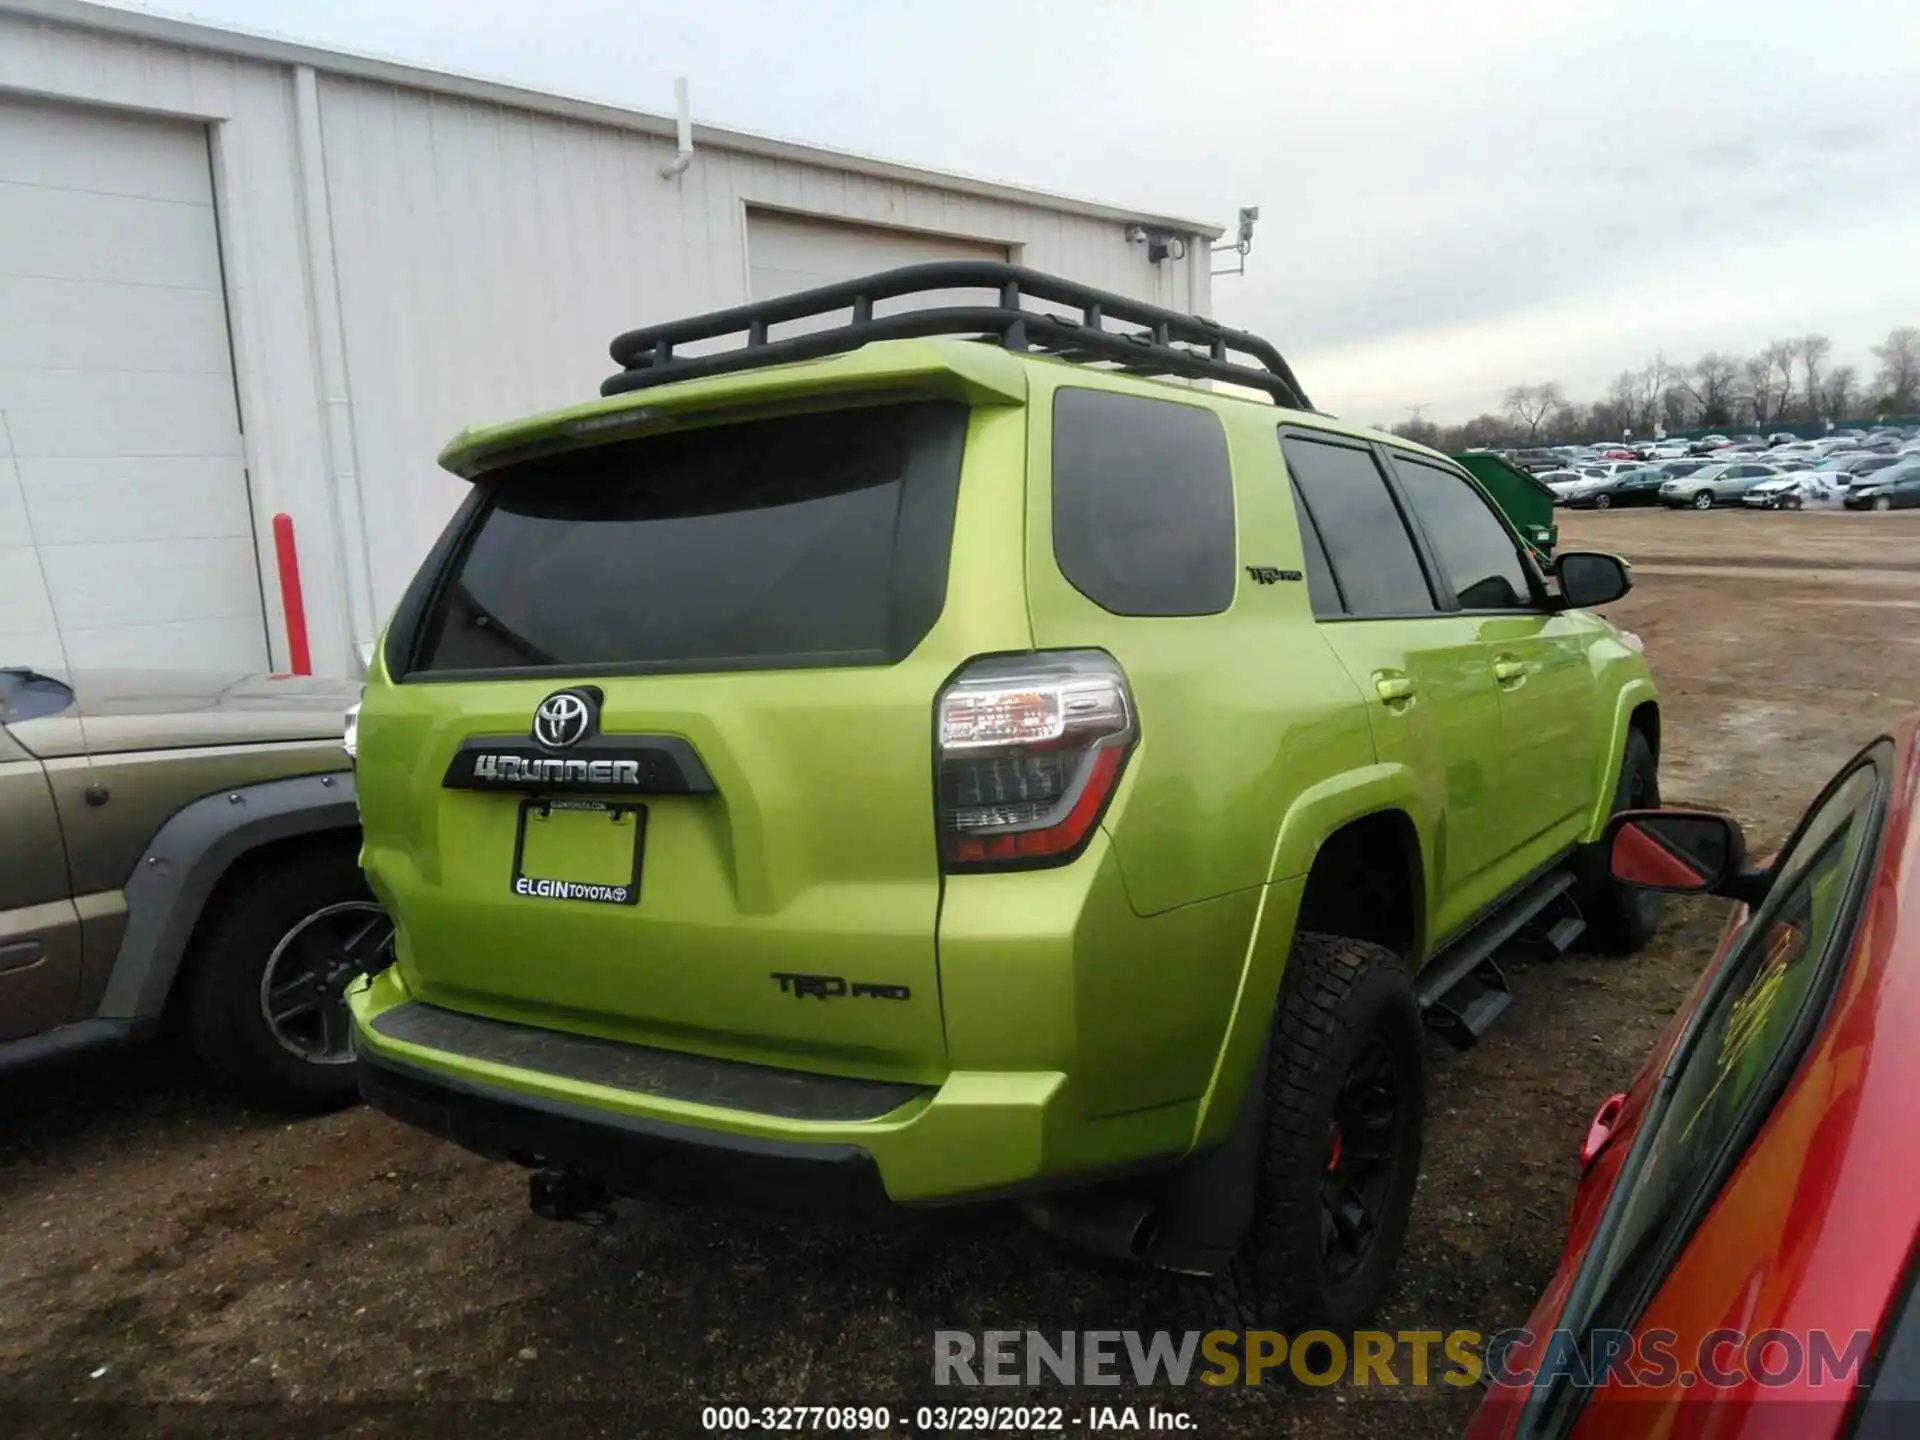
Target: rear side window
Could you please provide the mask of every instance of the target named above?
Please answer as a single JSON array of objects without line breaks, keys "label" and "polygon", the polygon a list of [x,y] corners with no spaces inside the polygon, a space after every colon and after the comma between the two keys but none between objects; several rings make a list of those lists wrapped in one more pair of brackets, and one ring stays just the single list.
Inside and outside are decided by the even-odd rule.
[{"label": "rear side window", "polygon": [[721,425],[568,452],[525,462],[481,478],[485,501],[422,629],[411,673],[459,673],[537,670],[641,672],[889,663],[904,656],[930,628],[942,608],[967,411],[962,405],[931,402],[871,407]]},{"label": "rear side window", "polygon": [[[1455,590],[1461,607],[1470,610],[1526,608],[1531,603],[1532,589],[1512,535],[1477,489],[1463,478],[1443,468],[1395,454],[1392,463],[1414,513]],[[1634,473],[1631,469],[1616,472],[1616,479],[1626,479]]]},{"label": "rear side window", "polygon": [[[1308,513],[1302,528],[1317,530],[1318,547],[1308,544],[1306,558],[1311,568],[1322,554],[1345,615],[1363,618],[1431,614],[1436,607],[1408,531],[1370,448],[1283,435],[1282,451],[1297,492]],[[1329,588],[1324,584],[1311,587],[1323,596]]]},{"label": "rear side window", "polygon": [[1231,605],[1235,584],[1234,498],[1226,438],[1218,418],[1209,410],[1176,402],[1077,388],[1056,391],[1053,416],[1052,523],[1056,564],[1074,587],[1108,612],[1139,617],[1216,614]]},{"label": "rear side window", "polygon": [[1339,618],[1346,612],[1324,545],[1295,481],[1292,490],[1302,543],[1311,607],[1317,618]]}]

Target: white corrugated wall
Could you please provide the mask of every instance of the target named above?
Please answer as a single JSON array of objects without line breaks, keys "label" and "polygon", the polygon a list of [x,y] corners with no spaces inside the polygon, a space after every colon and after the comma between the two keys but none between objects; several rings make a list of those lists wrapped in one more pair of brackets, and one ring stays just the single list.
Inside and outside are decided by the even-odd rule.
[{"label": "white corrugated wall", "polygon": [[292,515],[300,539],[307,609],[313,623],[314,663],[322,673],[349,674],[353,663],[324,461],[321,402],[315,375],[315,344],[298,199],[298,167],[289,68],[68,26],[0,8],[0,91],[176,118],[207,125],[246,463],[274,666],[285,668],[288,654],[271,548],[269,518],[278,511]]},{"label": "white corrugated wall", "polygon": [[[846,168],[703,143],[680,179],[659,176],[673,141],[636,128],[328,70],[309,54],[279,64],[53,22],[33,15],[86,9],[56,0],[0,0],[0,88],[161,113],[208,123],[256,527],[264,542],[273,512],[291,512],[298,530],[316,670],[345,674],[353,668],[354,607],[384,617],[465,489],[433,464],[437,451],[460,426],[590,398],[612,366],[605,349],[613,334],[635,325],[740,302],[748,295],[747,209],[754,206],[1003,244],[1017,262],[1181,309],[1208,309],[1208,246],[1190,238],[1187,259],[1152,267],[1121,221]],[[318,65],[318,144],[325,158],[303,152],[294,72],[302,59]],[[337,325],[346,368],[331,447],[327,436],[329,324]],[[276,664],[284,662],[284,640],[270,548],[261,553]],[[336,475],[356,471],[365,519],[335,500]],[[338,304],[332,317],[325,274],[329,257]],[[371,606],[348,604],[349,591],[371,589]]]},{"label": "white corrugated wall", "polygon": [[432,466],[435,452],[461,425],[588,399],[613,367],[605,348],[615,334],[632,326],[739,303],[747,298],[746,209],[767,207],[1005,244],[1020,263],[1186,309],[1190,275],[1205,265],[1150,265],[1119,223],[948,192],[807,164],[703,146],[683,176],[663,180],[658,168],[674,154],[670,140],[607,126],[340,76],[322,76],[320,88],[333,233],[378,604],[387,609],[465,487]]}]

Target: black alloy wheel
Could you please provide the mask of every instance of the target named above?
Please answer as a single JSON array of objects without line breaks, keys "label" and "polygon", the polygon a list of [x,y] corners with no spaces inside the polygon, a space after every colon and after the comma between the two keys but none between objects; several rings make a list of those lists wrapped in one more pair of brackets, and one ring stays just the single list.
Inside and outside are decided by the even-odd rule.
[{"label": "black alloy wheel", "polygon": [[1398,1089],[1394,1064],[1385,1039],[1376,1033],[1367,1038],[1350,1065],[1336,1100],[1321,1187],[1321,1258],[1329,1278],[1336,1281],[1354,1272],[1366,1261],[1383,1226],[1386,1210],[1396,1191],[1396,1169],[1405,1151],[1404,1128],[1409,1120]]}]

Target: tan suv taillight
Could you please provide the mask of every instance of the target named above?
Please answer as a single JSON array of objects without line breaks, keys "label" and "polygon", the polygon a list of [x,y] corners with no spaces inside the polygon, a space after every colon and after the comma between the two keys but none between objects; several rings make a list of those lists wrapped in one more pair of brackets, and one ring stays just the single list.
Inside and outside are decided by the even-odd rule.
[{"label": "tan suv taillight", "polygon": [[1034,868],[1065,863],[1080,854],[1112,795],[1139,734],[1135,707],[1124,673],[1111,657],[1099,651],[1063,651],[981,659],[968,665],[940,692],[935,708],[938,767],[936,802],[942,861],[947,870]]}]

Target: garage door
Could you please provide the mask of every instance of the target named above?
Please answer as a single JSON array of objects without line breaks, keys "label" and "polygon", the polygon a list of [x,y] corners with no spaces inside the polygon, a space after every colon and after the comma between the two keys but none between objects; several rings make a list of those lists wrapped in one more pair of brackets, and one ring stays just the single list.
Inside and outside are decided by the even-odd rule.
[{"label": "garage door", "polygon": [[260,583],[238,424],[205,130],[201,126],[0,100],[0,665],[267,668]]},{"label": "garage door", "polygon": [[956,259],[1008,260],[1006,247],[966,239],[901,230],[855,225],[831,220],[752,209],[747,213],[751,297],[764,299],[906,265]]}]

